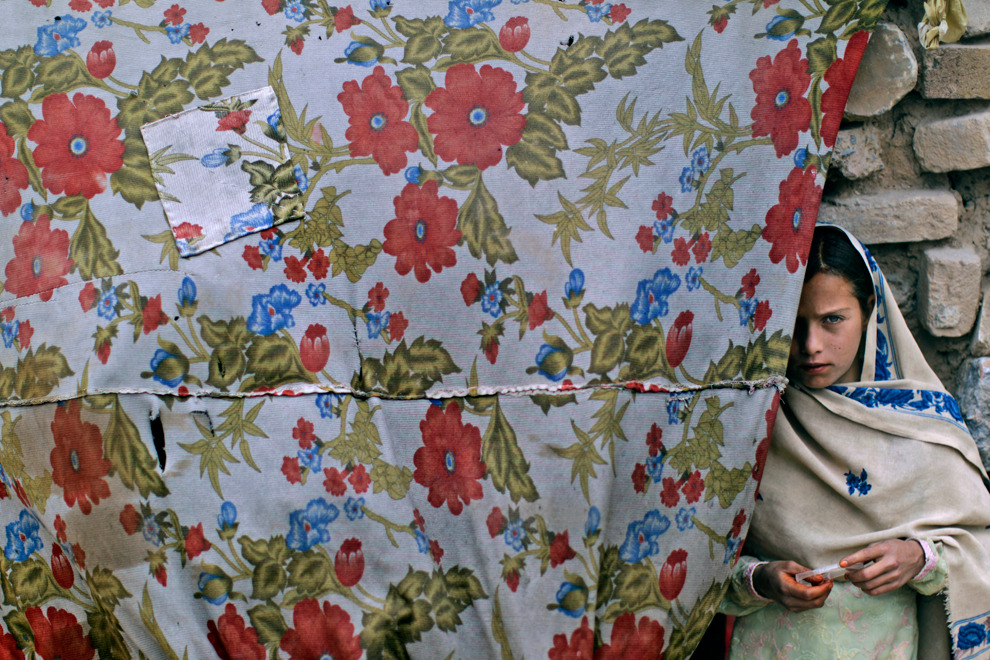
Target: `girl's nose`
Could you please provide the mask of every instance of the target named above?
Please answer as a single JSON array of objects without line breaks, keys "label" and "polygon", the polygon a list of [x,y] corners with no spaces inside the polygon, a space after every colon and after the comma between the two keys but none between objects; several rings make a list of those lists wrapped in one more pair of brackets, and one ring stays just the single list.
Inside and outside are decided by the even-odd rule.
[{"label": "girl's nose", "polygon": [[804,329],[804,335],[801,344],[802,352],[807,355],[814,355],[822,351],[823,345],[823,340],[822,333],[813,326],[815,325],[810,325]]}]

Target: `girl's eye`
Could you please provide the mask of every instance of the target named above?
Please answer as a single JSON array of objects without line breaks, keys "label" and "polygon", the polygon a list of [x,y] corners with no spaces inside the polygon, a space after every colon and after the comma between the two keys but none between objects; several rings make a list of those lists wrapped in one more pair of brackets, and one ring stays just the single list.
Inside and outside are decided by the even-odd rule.
[{"label": "girl's eye", "polygon": [[824,317],[823,322],[827,324],[833,324],[840,323],[844,318],[840,316],[835,314]]}]

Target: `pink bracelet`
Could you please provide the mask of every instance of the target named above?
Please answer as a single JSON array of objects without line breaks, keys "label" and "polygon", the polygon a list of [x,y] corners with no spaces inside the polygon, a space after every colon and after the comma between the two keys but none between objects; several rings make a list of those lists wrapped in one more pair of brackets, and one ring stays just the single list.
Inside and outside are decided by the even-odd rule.
[{"label": "pink bracelet", "polygon": [[772,599],[766,598],[757,591],[753,583],[753,577],[756,569],[761,566],[768,564],[769,562],[764,561],[762,562],[756,562],[750,565],[746,570],[746,582],[749,593],[755,598],[762,602],[772,602]]},{"label": "pink bracelet", "polygon": [[938,563],[939,556],[934,551],[926,540],[915,538],[909,539],[916,541],[922,546],[925,558],[925,564],[916,576],[911,581],[920,581],[929,575]]}]

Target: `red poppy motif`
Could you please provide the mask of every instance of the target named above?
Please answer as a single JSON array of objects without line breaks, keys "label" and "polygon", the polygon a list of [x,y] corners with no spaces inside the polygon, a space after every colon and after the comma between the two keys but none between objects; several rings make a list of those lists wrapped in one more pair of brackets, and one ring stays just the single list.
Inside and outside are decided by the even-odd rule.
[{"label": "red poppy motif", "polygon": [[27,188],[29,184],[27,168],[20,161],[13,157],[15,150],[15,144],[12,138],[8,135],[4,124],[0,122],[0,213],[6,216],[17,210],[21,203],[20,190]]},{"label": "red poppy motif", "polygon": [[665,449],[664,445],[662,441],[663,431],[656,423],[653,423],[645,441],[648,448],[650,456],[656,456]]},{"label": "red poppy motif", "polygon": [[350,473],[347,480],[358,494],[366,492],[371,483],[370,477],[364,465],[358,464]]},{"label": "red poppy motif", "polygon": [[442,558],[444,554],[444,551],[440,545],[438,541],[431,539],[429,544],[430,546],[430,550],[434,563],[440,564]]},{"label": "red poppy motif", "polygon": [[250,120],[251,110],[237,110],[239,111],[229,112],[219,119],[216,131],[220,132],[229,130],[241,135],[245,134],[247,122]]},{"label": "red poppy motif", "polygon": [[480,281],[475,273],[469,273],[462,282],[460,286],[460,291],[462,295],[465,305],[469,306],[478,301],[482,287]]},{"label": "red poppy motif", "polygon": [[207,638],[221,660],[264,660],[267,656],[266,649],[260,643],[256,630],[252,627],[246,626],[245,620],[238,614],[235,606],[231,603],[227,603],[224,612],[215,622],[211,620],[207,622],[208,633]]},{"label": "red poppy motif", "polygon": [[75,562],[82,570],[85,570],[86,564],[86,554],[79,543],[72,543],[72,555]]},{"label": "red poppy motif", "polygon": [[162,310],[162,306],[161,293],[148,299],[142,311],[142,329],[144,334],[148,334],[159,327],[168,323],[170,318]]},{"label": "red poppy motif", "polygon": [[504,515],[501,511],[499,507],[494,507],[486,520],[486,526],[491,537],[494,538],[503,532],[507,521]]},{"label": "red poppy motif", "polygon": [[55,94],[45,97],[42,103],[43,119],[34,122],[28,132],[28,138],[39,145],[32,151],[35,162],[42,170],[42,182],[47,189],[56,194],[63,193],[67,196],[81,195],[87,199],[106,190],[107,174],[115,172],[123,166],[124,143],[118,139],[121,130],[104,101],[94,96],[76,93],[70,101],[66,94]]},{"label": "red poppy motif", "polygon": [[586,615],[582,620],[580,627],[573,631],[569,641],[566,634],[556,634],[553,638],[553,645],[548,654],[549,660],[593,660],[594,631],[589,626]]},{"label": "red poppy motif", "polygon": [[335,467],[324,468],[324,473],[325,477],[324,484],[325,490],[335,496],[341,496],[345,494],[347,490],[347,485],[345,481],[348,472],[341,472]]},{"label": "red poppy motif", "polygon": [[752,298],[755,294],[755,289],[759,284],[761,279],[755,268],[752,268],[747,274],[743,276],[741,283],[742,287],[740,293],[747,298]]},{"label": "red poppy motif", "polygon": [[359,87],[356,80],[343,83],[343,90],[337,97],[349,119],[349,126],[344,135],[350,142],[350,156],[372,156],[385,175],[400,172],[408,164],[406,152],[416,151],[419,140],[418,133],[410,123],[404,120],[409,110],[408,102],[403,98],[402,88],[392,84],[383,67],[377,66],[373,73],[364,79]]},{"label": "red poppy motif", "polygon": [[25,660],[24,653],[18,648],[16,639],[12,634],[0,631],[0,660]]},{"label": "red poppy motif", "polygon": [[821,102],[822,119],[820,133],[824,144],[830,148],[834,145],[848,97],[865,48],[869,39],[869,32],[859,31],[849,39],[843,58],[838,59],[830,65],[824,76],[828,87],[822,95]]},{"label": "red poppy motif", "polygon": [[664,477],[662,481],[662,491],[660,497],[661,501],[666,507],[671,508],[677,505],[680,499],[679,489],[681,485],[678,481],[671,477]]},{"label": "red poppy motif", "polygon": [[56,408],[54,420],[50,423],[56,446],[50,452],[53,482],[63,489],[65,504],[70,507],[77,503],[82,513],[88,515],[92,509],[92,505],[110,496],[110,489],[103,477],[108,476],[112,463],[104,458],[101,432],[96,424],[81,421],[79,401],[74,399]]},{"label": "red poppy motif", "polygon": [[283,460],[281,471],[290,484],[301,483],[301,469],[298,457],[291,457],[285,456]]},{"label": "red poppy motif", "polygon": [[298,441],[300,447],[307,450],[312,444],[316,437],[314,433],[314,424],[301,417],[298,421],[292,432],[292,437]]},{"label": "red poppy motif", "polygon": [[784,260],[789,273],[795,273],[799,265],[807,263],[807,256],[818,211],[822,189],[815,183],[817,171],[813,166],[805,170],[793,168],[786,180],[779,184],[779,203],[770,208],[766,216],[766,223],[762,231],[762,238],[771,243],[769,255],[771,262],[776,264]]},{"label": "red poppy motif", "polygon": [[385,309],[387,299],[390,293],[388,288],[384,287],[383,282],[379,282],[368,292],[369,303],[373,311],[380,312]]},{"label": "red poppy motif", "polygon": [[658,220],[665,220],[673,211],[673,198],[668,194],[661,192],[653,203],[651,208],[655,211],[656,216]]},{"label": "red poppy motif", "polygon": [[78,623],[75,616],[66,610],[49,607],[44,614],[40,607],[30,607],[24,613],[34,634],[34,651],[44,660],[90,660],[95,656],[95,651],[88,636],[84,635],[82,625]]},{"label": "red poppy motif", "polygon": [[127,504],[121,512],[119,516],[119,520],[123,528],[128,535],[133,535],[141,525],[142,521],[142,517],[132,504]]},{"label": "red poppy motif", "polygon": [[743,526],[747,518],[746,514],[744,510],[740,510],[736,515],[733,520],[732,526],[730,530],[730,536],[735,537],[740,535]]},{"label": "red poppy motif", "polygon": [[501,162],[504,146],[510,146],[520,141],[526,120],[521,113],[524,106],[522,93],[517,91],[512,75],[505,70],[485,64],[477,71],[473,64],[456,64],[446,71],[445,86],[433,90],[426,98],[424,104],[435,112],[427,119],[428,130],[436,135],[434,146],[437,156],[449,162],[455,161],[462,165],[473,164],[482,170]]},{"label": "red poppy motif", "polygon": [[595,660],[662,660],[664,656],[663,652],[665,632],[663,626],[658,622],[645,616],[641,618],[637,627],[634,613],[628,612],[621,615],[615,620],[611,633],[610,643],[602,646],[595,654]]},{"label": "red poppy motif", "polygon": [[770,307],[770,303],[766,300],[763,300],[758,303],[753,317],[754,321],[754,326],[757,331],[762,331],[765,327],[767,322],[772,316],[773,312]]},{"label": "red poppy motif", "polygon": [[631,10],[623,3],[611,4],[609,16],[614,24],[619,24],[624,22],[631,12]]},{"label": "red poppy motif", "polygon": [[188,11],[177,4],[174,4],[164,11],[165,22],[175,26],[180,25],[183,21],[184,16]]},{"label": "red poppy motif", "polygon": [[545,289],[542,293],[535,294],[529,305],[528,312],[528,325],[530,330],[533,330],[541,325],[546,321],[552,319],[554,315],[553,311],[548,307],[548,295]]},{"label": "red poppy motif", "polygon": [[696,263],[700,264],[706,261],[711,250],[712,246],[709,235],[706,231],[698,237],[692,248]]},{"label": "red poppy motif", "polygon": [[807,59],[803,59],[796,39],[789,42],[788,46],[777,54],[772,61],[769,55],[760,57],[750,75],[756,95],[756,104],[751,113],[754,137],[770,136],[778,158],[795,150],[799,141],[799,133],[809,129],[811,118],[811,104],[804,96],[810,84]]},{"label": "red poppy motif", "polygon": [[405,331],[409,325],[409,321],[404,316],[403,312],[397,312],[390,315],[388,328],[391,341],[397,342],[401,341]]},{"label": "red poppy motif", "polygon": [[703,493],[705,487],[704,480],[701,475],[700,471],[697,470],[692,473],[684,484],[682,490],[688,503],[696,503],[700,498]]},{"label": "red poppy motif", "polygon": [[640,225],[635,237],[640,249],[645,253],[652,252],[654,245],[654,236],[652,226],[646,225]]},{"label": "red poppy motif", "polygon": [[456,254],[452,248],[461,238],[462,234],[457,228],[457,204],[452,198],[439,197],[437,183],[429,179],[421,188],[414,184],[407,184],[400,195],[394,198],[395,217],[385,225],[383,251],[397,258],[395,269],[401,275],[406,275],[414,269],[417,281],[424,283],[431,278],[430,268],[438,274],[443,268],[456,266]]},{"label": "red poppy motif", "polygon": [[453,515],[459,515],[463,510],[463,505],[482,498],[482,486],[479,480],[485,474],[486,464],[480,460],[481,448],[481,435],[478,428],[470,424],[463,424],[461,420],[461,410],[455,402],[450,402],[445,409],[431,405],[420,425],[424,446],[417,449],[414,455],[414,478],[416,482],[429,489],[428,500],[434,507],[441,507],[445,502]]},{"label": "red poppy motif", "polygon": [[693,241],[690,242],[683,238],[679,237],[674,240],[674,248],[671,253],[671,258],[676,265],[683,266],[688,264],[691,258],[690,249],[692,247]]},{"label": "red poppy motif", "polygon": [[212,545],[209,541],[205,539],[203,527],[203,523],[201,522],[189,529],[185,538],[185,547],[187,556],[191,559],[210,549]]},{"label": "red poppy motif", "polygon": [[321,247],[311,256],[307,267],[317,280],[324,279],[327,275],[329,268],[329,261],[325,253]]},{"label": "red poppy motif", "polygon": [[647,476],[644,463],[637,463],[635,466],[631,477],[635,492],[640,493],[644,493],[647,479]]},{"label": "red poppy motif", "polygon": [[38,293],[43,301],[51,300],[53,289],[69,283],[65,277],[73,266],[73,262],[69,257],[69,234],[64,230],[50,228],[50,221],[47,215],[41,214],[35,222],[23,222],[13,241],[14,258],[5,266],[6,279],[4,289],[20,298]]},{"label": "red poppy motif", "polygon": [[682,549],[678,549],[671,552],[659,572],[659,587],[661,594],[666,600],[671,601],[677,598],[681,591],[685,582],[687,569],[687,559],[688,553]]},{"label": "red poppy motif", "polygon": [[189,36],[192,44],[204,43],[206,36],[210,33],[210,28],[206,27],[202,22],[190,25],[189,30]]},{"label": "red poppy motif", "polygon": [[66,530],[67,528],[65,520],[62,518],[60,514],[56,514],[54,522],[54,527],[56,530],[56,537],[59,541],[64,543],[67,539]]},{"label": "red poppy motif", "polygon": [[279,648],[289,654],[289,660],[317,660],[323,657],[331,657],[337,660],[358,660],[362,654],[359,636],[354,635],[354,626],[348,613],[340,607],[325,602],[322,607],[316,599],[306,599],[296,604],[293,610],[293,628],[289,628],[282,637]]},{"label": "red poppy motif", "polygon": [[338,10],[334,17],[334,27],[336,32],[340,33],[352,27],[361,23],[360,19],[354,16],[353,8],[349,5]]},{"label": "red poppy motif", "polygon": [[29,346],[32,335],[33,337],[34,330],[28,320],[19,322],[18,335],[18,339],[21,350],[25,349]]},{"label": "red poppy motif", "polygon": [[257,245],[249,245],[244,248],[242,257],[252,269],[263,269],[263,260]]},{"label": "red poppy motif", "polygon": [[569,544],[569,530],[565,531],[555,535],[550,545],[550,550],[549,554],[551,567],[555,567],[575,557],[576,553]]},{"label": "red poppy motif", "polygon": [[281,0],[261,0],[261,3],[266,12],[270,15],[274,15],[280,11]]},{"label": "red poppy motif", "polygon": [[301,261],[297,256],[286,256],[284,259],[285,266],[284,271],[286,278],[293,282],[298,283],[306,282],[307,277],[306,267],[307,261],[304,257]]}]

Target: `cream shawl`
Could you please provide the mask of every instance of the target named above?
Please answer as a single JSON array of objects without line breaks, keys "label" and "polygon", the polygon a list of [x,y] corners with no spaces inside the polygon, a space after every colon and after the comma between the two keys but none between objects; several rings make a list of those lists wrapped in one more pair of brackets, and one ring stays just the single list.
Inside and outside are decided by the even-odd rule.
[{"label": "cream shawl", "polygon": [[760,556],[793,560],[810,567],[835,563],[847,554],[875,542],[892,538],[929,537],[941,542],[948,567],[948,596],[927,597],[918,607],[922,624],[920,658],[950,658],[944,624],[947,612],[949,637],[956,658],[990,657],[990,494],[987,489],[987,474],[954,399],[945,390],[917,346],[874,259],[856,238],[848,235],[872,271],[877,299],[867,330],[861,381],[812,391],[792,384],[783,398],[748,539],[749,547]]}]

